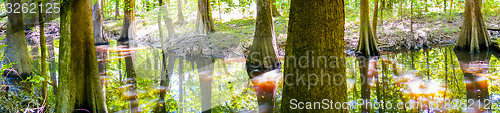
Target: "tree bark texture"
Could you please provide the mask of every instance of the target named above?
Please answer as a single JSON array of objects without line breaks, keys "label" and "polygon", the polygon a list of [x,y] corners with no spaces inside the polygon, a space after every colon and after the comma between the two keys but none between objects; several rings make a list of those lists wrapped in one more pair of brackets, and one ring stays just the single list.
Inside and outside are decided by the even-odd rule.
[{"label": "tree bark texture", "polygon": [[455,47],[456,50],[463,50],[471,52],[479,52],[480,50],[484,50],[489,48],[492,45],[488,31],[486,30],[485,23],[482,16],[481,11],[482,0],[466,0],[465,3],[465,9],[463,21],[462,25]]},{"label": "tree bark texture", "polygon": [[[345,24],[344,4],[344,0],[291,0],[290,15],[286,53],[284,68],[283,98],[281,106],[287,106],[282,108],[282,113],[294,112],[337,113],[350,111],[347,109],[316,109],[310,110],[292,109],[288,106],[292,105],[291,100],[296,99],[303,102],[318,102],[327,99],[337,102],[347,102],[347,89],[345,72],[344,33],[344,22]],[[317,79],[309,81],[306,79],[315,75],[319,76]],[[316,62],[313,64],[332,64],[332,66],[324,65],[312,65],[312,61]],[[318,58],[322,56],[327,57],[318,59],[313,60],[312,57]],[[299,57],[306,57],[306,60],[299,60]],[[319,78],[322,73],[325,77]],[[309,9],[314,6],[314,10]],[[317,84],[313,84],[316,80]],[[323,80],[322,84],[320,80]]]}]

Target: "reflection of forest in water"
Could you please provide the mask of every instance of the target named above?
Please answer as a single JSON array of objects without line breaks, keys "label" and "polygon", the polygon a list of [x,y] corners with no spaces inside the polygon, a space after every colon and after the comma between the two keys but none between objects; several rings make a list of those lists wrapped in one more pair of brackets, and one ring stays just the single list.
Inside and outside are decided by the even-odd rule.
[{"label": "reflection of forest in water", "polygon": [[[352,102],[358,99],[368,99],[372,102],[380,101],[393,103],[392,109],[372,109],[372,111],[387,112],[407,111],[434,112],[478,112],[486,110],[494,111],[498,112],[499,92],[499,79],[498,74],[499,66],[498,53],[485,51],[473,54],[466,52],[455,53],[451,47],[415,51],[411,51],[393,54],[384,55],[378,58],[348,58],[347,63],[347,69],[349,85],[349,98]],[[410,103],[413,105],[408,105],[397,107],[397,103]],[[354,111],[366,111],[371,109],[354,109]],[[364,83],[365,78],[369,81]],[[421,104],[420,108],[417,104]]]},{"label": "reflection of forest in water", "polygon": [[[388,54],[375,58],[363,58],[347,57],[346,64],[349,102],[355,102],[361,99],[368,99],[372,102],[380,101],[393,103],[392,109],[361,109],[367,106],[357,106],[357,108],[351,108],[351,112],[365,112],[369,110],[373,112],[402,112],[406,111],[423,112],[473,112],[490,109],[495,112],[499,111],[499,70],[498,53],[490,52],[483,52],[479,54],[455,53],[451,47]],[[166,90],[167,94],[164,101],[168,111],[200,112],[211,109],[212,112],[253,112],[258,108],[256,94],[248,77],[245,69],[244,58],[216,58],[191,55],[181,56],[169,55],[166,62],[169,82],[168,87],[160,87],[162,63],[162,55],[161,51],[147,47],[139,47],[135,55],[137,88],[136,94],[140,110],[145,111],[154,110],[157,103],[159,91]],[[134,94],[128,94],[127,88],[132,86],[126,83],[127,79],[125,73],[125,62],[120,55],[124,53],[117,53],[109,52],[106,62],[106,72],[108,76],[106,80],[106,99],[109,111],[126,111],[130,109],[127,97]],[[279,111],[281,99],[281,84],[276,92],[277,102],[275,111]],[[461,105],[453,100],[469,101],[465,108],[452,109]],[[397,107],[400,102],[415,103],[414,109],[407,106]],[[423,104],[420,108],[415,107],[417,103]],[[444,109],[446,104],[451,105],[449,109]],[[429,107],[429,104],[440,107]]]}]

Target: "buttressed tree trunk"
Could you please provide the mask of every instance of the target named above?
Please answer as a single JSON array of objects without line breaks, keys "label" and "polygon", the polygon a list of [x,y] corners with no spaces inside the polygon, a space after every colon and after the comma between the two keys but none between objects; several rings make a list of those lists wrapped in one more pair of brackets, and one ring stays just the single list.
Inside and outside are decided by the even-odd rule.
[{"label": "buttressed tree trunk", "polygon": [[71,91],[70,96],[73,101],[67,106],[73,106],[73,110],[80,110],[84,109],[89,111],[93,113],[106,113],[107,111],[98,70],[96,54],[95,43],[93,38],[92,5],[92,0],[70,0],[72,9],[71,12],[70,22],[71,42],[71,49],[70,78],[71,79],[70,86]]},{"label": "buttressed tree trunk", "polygon": [[[297,102],[320,102],[324,99],[332,100],[334,102],[347,102],[347,88],[345,72],[344,36],[344,22],[345,24],[344,4],[344,0],[291,0],[290,15],[286,53],[284,68],[283,98],[281,106],[287,106],[281,108],[283,113],[293,112],[340,113],[348,112],[348,109],[315,109],[311,110],[307,109],[292,109]],[[311,6],[315,6],[315,10],[310,10]],[[310,77],[313,80],[306,80]]]},{"label": "buttressed tree trunk", "polygon": [[71,6],[69,0],[62,0],[61,2],[60,23],[60,32],[59,55],[59,72],[57,96],[56,105],[56,113],[65,113],[72,112],[73,110],[73,104],[75,100],[70,96],[71,94],[71,90],[74,86],[74,84],[72,84],[72,79],[70,71],[70,55],[71,49],[70,24],[71,10]]},{"label": "buttressed tree trunk", "polygon": [[[5,49],[5,57],[2,64],[12,64],[12,70],[8,69],[4,70],[4,76],[8,77],[21,79],[25,79],[32,74],[30,58],[28,51],[23,22],[23,15],[22,11],[19,13],[7,13],[8,18],[7,29],[6,35],[4,43],[8,45]],[[6,2],[13,4],[20,4],[22,0],[9,0]]]},{"label": "buttressed tree trunk", "polygon": [[482,0],[466,0],[465,3],[465,9],[463,21],[460,33],[456,43],[455,48],[457,50],[464,50],[472,52],[478,52],[483,49],[488,49],[491,45],[492,44],[487,30],[486,31],[485,23],[482,16],[481,11]]},{"label": "buttressed tree trunk", "polygon": [[[270,0],[257,0],[257,9],[256,28],[253,43],[250,49],[249,57],[247,58],[246,65],[247,72],[250,79],[252,79],[264,73],[272,70],[281,68],[281,64],[277,56],[276,41],[274,35],[274,30],[272,18],[272,5]],[[276,86],[272,86],[272,88],[265,88],[271,91],[264,91],[260,92],[256,90],[257,91],[257,95],[259,107],[259,112],[263,112],[265,113],[272,112],[274,105],[274,90]],[[270,100],[272,101],[265,101]]]},{"label": "buttressed tree trunk", "polygon": [[276,48],[276,40],[274,36],[274,30],[271,12],[271,5],[269,0],[257,0],[257,9],[256,28],[254,38],[246,63],[247,72],[248,72],[251,79],[257,76],[253,74],[260,73],[270,71],[281,67],[280,61],[278,60]]},{"label": "buttressed tree trunk", "polygon": [[132,39],[134,39],[135,35],[135,16],[134,12],[135,0],[125,0],[125,5],[123,11],[124,9],[124,17],[123,24],[119,39],[117,40],[120,42],[127,42]]},{"label": "buttressed tree trunk", "polygon": [[93,25],[94,37],[96,45],[108,45],[109,43],[108,39],[105,36],[103,30],[103,19],[101,5],[102,5],[101,0],[97,0],[97,1],[93,6]]},{"label": "buttressed tree trunk", "polygon": [[276,0],[271,0],[272,6],[272,11],[273,17],[280,17],[281,16],[277,8],[276,4]]},{"label": "buttressed tree trunk", "polygon": [[356,49],[356,53],[357,55],[366,56],[376,56],[380,55],[380,53],[377,46],[377,43],[370,28],[369,15],[369,0],[360,0],[361,8],[361,12],[360,10],[361,15],[360,16],[361,24],[359,32],[359,38],[358,45]]}]

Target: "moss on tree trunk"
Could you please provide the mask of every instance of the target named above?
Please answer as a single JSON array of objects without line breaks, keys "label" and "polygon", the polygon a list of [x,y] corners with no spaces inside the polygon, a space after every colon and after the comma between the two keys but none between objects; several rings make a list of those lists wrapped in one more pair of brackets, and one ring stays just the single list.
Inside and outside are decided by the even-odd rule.
[{"label": "moss on tree trunk", "polygon": [[[38,19],[40,26],[40,44],[41,50],[40,48],[41,55],[40,59],[41,69],[41,77],[45,78],[43,82],[42,89],[42,96],[44,100],[44,104],[47,100],[48,92],[47,86],[48,88],[48,79],[49,81],[47,74],[47,67],[46,60],[47,56],[46,39],[44,31],[44,23],[45,25],[44,18],[43,8],[38,6]],[[39,3],[37,4],[42,5],[43,1],[41,0],[37,2]],[[44,109],[44,112],[46,112],[46,109]]]},{"label": "moss on tree trunk", "polygon": [[463,50],[471,52],[479,52],[480,50],[484,50],[489,48],[492,44],[487,29],[486,31],[485,23],[482,16],[481,11],[482,0],[466,0],[465,3],[465,9],[463,21],[461,29],[455,46],[455,50]]},{"label": "moss on tree trunk", "polygon": [[[95,113],[105,113],[107,110],[105,102],[98,70],[95,45],[93,36],[92,9],[92,1],[88,0],[71,0],[69,8],[64,5],[63,6],[62,11],[68,11],[71,7],[71,12],[69,16],[67,13],[60,13],[65,18],[61,25],[64,32],[62,34],[64,38],[69,38],[65,35],[71,34],[71,41],[69,73],[63,72],[60,80],[61,86],[59,96],[64,98],[60,100],[66,105],[61,105],[60,112],[64,112],[79,111],[83,110]],[[66,55],[62,59],[64,62],[69,57],[68,53],[63,53],[60,55]],[[62,44],[69,44],[68,40],[63,40]],[[65,65],[61,62],[64,66],[61,70],[67,69],[68,65]],[[71,27],[67,28],[68,20],[72,20],[69,22]],[[64,52],[68,52],[69,48],[65,47]]]},{"label": "moss on tree trunk", "polygon": [[359,38],[358,45],[356,49],[356,54],[362,56],[376,56],[380,55],[375,37],[373,36],[372,29],[370,29],[369,14],[369,0],[361,0],[360,3],[361,10],[360,13],[361,13],[360,17],[361,23],[359,33]]},{"label": "moss on tree trunk", "polygon": [[[344,63],[345,56],[344,51],[344,22],[345,24],[344,4],[344,0],[292,0],[291,3],[290,15],[286,53],[284,66],[285,68],[284,75],[282,109],[282,113],[297,112],[334,113],[348,112],[348,109],[290,109],[294,107],[292,99],[296,99],[299,102],[321,102],[324,98],[336,102],[347,102],[347,88]],[[314,10],[309,9],[314,6]],[[300,57],[305,58],[301,60]],[[322,74],[326,76],[321,77]]]},{"label": "moss on tree trunk", "polygon": [[70,64],[71,40],[70,25],[71,9],[69,0],[63,0],[61,5],[60,20],[60,31],[59,54],[59,72],[57,96],[56,105],[56,113],[66,113],[71,112],[73,111],[73,107],[74,99],[70,96],[71,94],[72,83],[71,81]]},{"label": "moss on tree trunk", "polygon": [[200,14],[204,31],[207,33],[211,33],[215,32],[215,28],[213,19],[212,17],[211,4],[210,0],[198,0],[198,9],[201,14]]}]

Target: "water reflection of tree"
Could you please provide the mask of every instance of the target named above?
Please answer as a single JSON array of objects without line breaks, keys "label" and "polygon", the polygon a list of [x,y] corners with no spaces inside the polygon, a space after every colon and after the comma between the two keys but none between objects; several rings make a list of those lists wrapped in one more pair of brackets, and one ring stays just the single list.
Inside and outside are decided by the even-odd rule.
[{"label": "water reflection of tree", "polygon": [[467,107],[471,106],[475,109],[468,112],[480,112],[486,110],[487,106],[485,106],[485,100],[490,98],[489,97],[488,82],[486,77],[484,76],[488,74],[490,60],[492,53],[488,51],[484,51],[479,53],[470,54],[469,52],[457,51],[455,53],[460,63],[460,68],[464,75],[464,81],[466,85]]},{"label": "water reflection of tree", "polygon": [[[364,57],[357,57],[359,67],[361,83],[361,97],[364,101],[365,104],[362,105],[361,108],[362,113],[369,113],[371,109],[371,107],[365,105],[367,105],[366,102],[372,102],[370,98],[370,92],[371,94],[370,85],[371,87],[370,83],[371,83],[374,76],[378,76],[378,73],[376,69],[377,59],[377,58],[370,60],[372,58]],[[379,92],[378,93],[379,90],[377,86],[377,88],[377,95]]]},{"label": "water reflection of tree", "polygon": [[194,56],[195,57],[196,67],[198,71],[198,75],[200,84],[200,94],[202,108],[202,112],[205,113],[210,113],[211,111],[212,104],[211,103],[212,91],[212,87],[214,68],[215,59],[211,57],[205,57],[201,52]]}]

